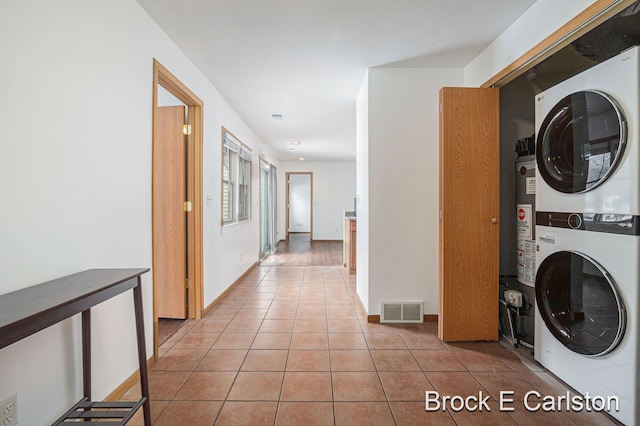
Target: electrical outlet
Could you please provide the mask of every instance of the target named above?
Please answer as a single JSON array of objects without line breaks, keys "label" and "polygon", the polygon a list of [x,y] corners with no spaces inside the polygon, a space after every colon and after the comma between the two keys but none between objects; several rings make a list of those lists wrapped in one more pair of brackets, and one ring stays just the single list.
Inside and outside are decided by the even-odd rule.
[{"label": "electrical outlet", "polygon": [[0,402],[0,426],[12,426],[17,425],[18,421],[18,413],[17,394],[15,393]]}]

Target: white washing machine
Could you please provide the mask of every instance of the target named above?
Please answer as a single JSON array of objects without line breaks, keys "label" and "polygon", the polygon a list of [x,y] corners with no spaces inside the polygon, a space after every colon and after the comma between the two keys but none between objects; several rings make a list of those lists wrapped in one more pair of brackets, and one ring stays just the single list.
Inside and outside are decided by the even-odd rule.
[{"label": "white washing machine", "polygon": [[536,143],[537,175],[543,179],[537,179],[536,211],[630,214],[640,215],[640,127],[638,121],[640,113],[640,47],[634,47],[551,88],[536,96]]},{"label": "white washing machine", "polygon": [[640,325],[638,311],[640,299],[640,222],[637,216],[627,215],[570,214],[547,214],[548,226],[537,226],[537,246],[536,303],[538,316],[535,322],[535,359],[550,371],[583,395],[602,403],[606,411],[627,426],[640,424],[640,374],[638,368],[639,361]]}]

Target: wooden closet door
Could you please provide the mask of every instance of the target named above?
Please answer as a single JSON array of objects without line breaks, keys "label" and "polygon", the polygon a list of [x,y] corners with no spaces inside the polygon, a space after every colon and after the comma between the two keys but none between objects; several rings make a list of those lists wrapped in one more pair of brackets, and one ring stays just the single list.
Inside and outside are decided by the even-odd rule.
[{"label": "wooden closet door", "polygon": [[157,144],[154,148],[153,175],[154,194],[153,203],[153,229],[155,265],[153,272],[155,284],[157,311],[158,318],[187,319],[187,299],[185,285],[187,258],[187,218],[183,202],[187,201],[186,186],[186,141],[183,129],[185,122],[185,106],[165,106],[157,108]]},{"label": "wooden closet door", "polygon": [[440,339],[448,341],[498,340],[499,194],[499,90],[491,88],[443,88],[440,92],[440,226],[439,322],[438,331]]}]

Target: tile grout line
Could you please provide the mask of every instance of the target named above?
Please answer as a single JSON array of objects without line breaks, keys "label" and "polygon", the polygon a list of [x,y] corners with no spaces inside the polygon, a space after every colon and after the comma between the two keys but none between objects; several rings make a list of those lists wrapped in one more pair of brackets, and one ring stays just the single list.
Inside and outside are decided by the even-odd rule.
[{"label": "tile grout line", "polygon": [[[234,380],[231,383],[219,410],[212,424],[215,425],[223,410],[229,400],[230,395],[234,385],[236,382],[249,353],[251,347],[255,341],[258,332],[256,332],[252,341],[248,348],[246,353],[235,374]],[[227,328],[235,318],[242,307],[240,307],[222,331],[220,335],[225,332]],[[257,288],[264,279],[266,275],[271,268],[269,268],[262,278],[258,282]],[[251,294],[255,293],[255,287],[254,289]],[[214,343],[209,350],[213,349]],[[262,320],[261,325],[262,325],[264,320]]]}]

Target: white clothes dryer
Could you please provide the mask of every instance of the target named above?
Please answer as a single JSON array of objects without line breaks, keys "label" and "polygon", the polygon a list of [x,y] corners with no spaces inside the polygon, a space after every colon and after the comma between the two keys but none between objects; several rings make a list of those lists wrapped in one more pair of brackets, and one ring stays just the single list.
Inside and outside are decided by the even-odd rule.
[{"label": "white clothes dryer", "polygon": [[640,100],[640,47],[634,47],[555,86],[536,96],[536,142],[537,176],[542,177],[536,181],[536,211],[630,214],[640,215]]},{"label": "white clothes dryer", "polygon": [[639,364],[640,322],[638,311],[640,299],[640,220],[634,215],[543,213],[537,216],[538,223],[545,222],[547,226],[536,226],[537,260],[536,284],[535,359],[546,368],[584,396],[589,395],[604,404],[611,415],[627,425],[640,425],[640,381]]}]

